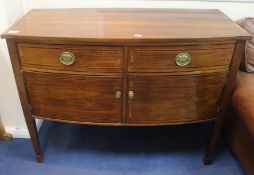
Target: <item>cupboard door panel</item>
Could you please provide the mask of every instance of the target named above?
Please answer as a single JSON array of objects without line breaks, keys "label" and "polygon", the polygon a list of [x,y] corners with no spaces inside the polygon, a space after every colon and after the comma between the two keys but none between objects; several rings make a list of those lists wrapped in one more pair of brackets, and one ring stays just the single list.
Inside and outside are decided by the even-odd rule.
[{"label": "cupboard door panel", "polygon": [[121,96],[118,100],[115,96],[117,91],[121,92],[122,86],[122,81],[120,76],[111,77],[99,76],[86,76],[62,74],[38,73],[24,72],[24,76],[25,78],[33,115],[40,117],[42,117],[63,120],[83,122],[121,122],[121,113],[122,103]]},{"label": "cupboard door panel", "polygon": [[215,117],[221,95],[225,81],[226,73],[217,73],[217,74],[173,76],[153,74],[154,75],[130,75],[128,79],[128,90],[133,92],[133,99],[129,98],[128,109],[128,117],[127,119],[129,123],[148,123],[152,124],[173,123],[185,123],[203,121],[212,119]]}]

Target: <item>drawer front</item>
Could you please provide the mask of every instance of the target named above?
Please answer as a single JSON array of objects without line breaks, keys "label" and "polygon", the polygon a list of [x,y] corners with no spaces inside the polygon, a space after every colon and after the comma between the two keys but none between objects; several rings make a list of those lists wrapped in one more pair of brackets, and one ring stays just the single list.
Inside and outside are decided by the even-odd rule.
[{"label": "drawer front", "polygon": [[[129,72],[169,72],[192,71],[200,71],[208,69],[216,69],[216,67],[222,69],[226,69],[229,67],[231,60],[234,48],[234,44],[227,44],[229,45],[192,46],[163,47],[131,47],[129,51],[128,68]],[[178,66],[176,59],[177,55],[181,55],[181,53],[189,56],[190,60],[183,60],[185,64]]]},{"label": "drawer front", "polygon": [[133,94],[127,94],[134,96],[129,97],[128,110],[128,117],[127,119],[129,123],[143,124],[184,123],[203,121],[215,118],[216,112],[217,111],[220,98],[226,77],[226,73],[219,73],[215,74],[208,74],[184,76],[152,75],[154,76],[139,75],[135,76],[136,75],[129,76],[128,90],[133,92]]},{"label": "drawer front", "polygon": [[24,72],[24,75],[29,96],[32,108],[32,112],[34,116],[63,120],[83,122],[100,122],[102,123],[121,122],[121,110],[122,102],[121,97],[116,98],[116,92],[121,91],[122,87],[121,77],[113,77],[91,76],[69,75],[61,74],[39,73]]},{"label": "drawer front", "polygon": [[60,45],[33,44],[19,44],[18,47],[21,63],[23,69],[29,68],[38,69],[55,70],[64,71],[68,71],[101,72],[121,72],[122,66],[123,48],[119,47],[93,46],[82,46]]}]

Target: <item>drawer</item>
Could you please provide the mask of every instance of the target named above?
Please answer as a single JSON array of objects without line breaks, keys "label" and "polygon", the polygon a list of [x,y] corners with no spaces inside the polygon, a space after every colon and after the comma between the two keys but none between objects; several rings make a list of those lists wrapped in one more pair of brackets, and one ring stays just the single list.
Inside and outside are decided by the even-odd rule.
[{"label": "drawer", "polygon": [[88,46],[66,45],[57,45],[35,44],[18,44],[18,49],[20,57],[21,63],[23,69],[43,69],[48,70],[69,71],[100,72],[121,72],[122,66],[123,48],[119,47],[95,46]]},{"label": "drawer", "polygon": [[24,76],[26,83],[26,87],[28,91],[29,101],[30,101],[33,115],[41,118],[45,118],[59,120],[81,122],[93,122],[106,123],[121,122],[121,111],[122,105],[121,94],[116,94],[122,91],[122,82],[121,77],[115,76],[90,76],[50,73],[42,73],[24,72]]},{"label": "drawer", "polygon": [[[165,47],[131,47],[129,50],[128,64],[128,68],[129,72],[169,72],[192,71],[196,71],[209,70],[218,68],[222,69],[226,69],[229,67],[231,60],[234,48],[234,44],[228,44],[226,45],[217,45],[195,46],[187,46]],[[176,59],[178,54],[178,63],[183,63],[182,65],[178,65]],[[190,58],[190,60],[186,60],[186,58]],[[179,55],[183,55],[180,58]],[[186,62],[180,62],[184,60]]]},{"label": "drawer", "polygon": [[[218,73],[195,75],[172,76],[166,75],[162,75],[159,73],[153,75],[139,74],[133,74],[128,77],[128,90],[129,92],[128,115],[127,119],[129,123],[138,124],[165,124],[169,123],[174,124],[197,122],[205,121],[215,119],[221,96],[227,75],[226,71],[220,73]],[[130,92],[132,93],[132,97],[130,100]]]}]

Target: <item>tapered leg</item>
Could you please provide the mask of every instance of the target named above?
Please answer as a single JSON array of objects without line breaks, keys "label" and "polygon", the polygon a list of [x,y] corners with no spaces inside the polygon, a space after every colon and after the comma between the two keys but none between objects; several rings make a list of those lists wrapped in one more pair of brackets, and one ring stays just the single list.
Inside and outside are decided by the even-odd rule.
[{"label": "tapered leg", "polygon": [[222,123],[224,122],[221,122],[217,124],[215,123],[212,133],[207,149],[206,153],[203,159],[203,161],[204,165],[208,165],[212,163],[213,159],[213,153],[217,142],[221,132],[222,127]]},{"label": "tapered leg", "polygon": [[37,162],[43,162],[43,156],[40,145],[39,140],[37,129],[35,121],[36,120],[32,118],[31,120],[26,120],[26,122],[29,132],[31,139],[31,141],[33,145],[35,151]]},{"label": "tapered leg", "polygon": [[39,142],[36,124],[34,119],[32,115],[32,111],[28,97],[27,91],[26,90],[24,78],[22,72],[19,56],[17,48],[17,44],[15,41],[11,40],[7,40],[7,43],[8,47],[14,74],[17,87],[24,115],[25,119],[29,132],[34,149],[36,154],[36,158],[38,162],[42,162],[43,161],[43,157]]},{"label": "tapered leg", "polygon": [[208,146],[206,153],[203,160],[205,165],[211,164],[213,160],[213,153],[222,129],[227,109],[230,102],[233,90],[234,90],[236,77],[237,77],[237,74],[239,67],[245,44],[245,41],[237,41],[235,45],[235,47],[232,60],[231,62],[231,66],[230,70],[228,74],[227,83],[224,89],[224,90],[219,108],[218,116],[217,116],[213,130]]}]

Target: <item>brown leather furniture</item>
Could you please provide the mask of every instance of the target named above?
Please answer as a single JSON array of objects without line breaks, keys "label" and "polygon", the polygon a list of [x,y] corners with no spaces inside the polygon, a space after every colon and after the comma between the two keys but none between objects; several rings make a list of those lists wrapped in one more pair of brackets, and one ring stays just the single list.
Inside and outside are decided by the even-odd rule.
[{"label": "brown leather furniture", "polygon": [[225,133],[232,150],[242,165],[247,175],[254,175],[254,74],[245,72],[239,72],[238,78],[238,82],[234,93],[232,99],[232,106],[228,114],[229,114],[226,123]]},{"label": "brown leather furniture", "polygon": [[[225,134],[230,146],[242,165],[247,175],[254,175],[254,38],[246,43],[245,55],[243,57],[241,71],[239,71],[236,85],[234,93],[232,97],[232,104],[230,109],[228,112],[228,116],[225,129]],[[247,18],[240,21],[240,25],[244,28],[250,33],[254,36],[254,18]]]}]

